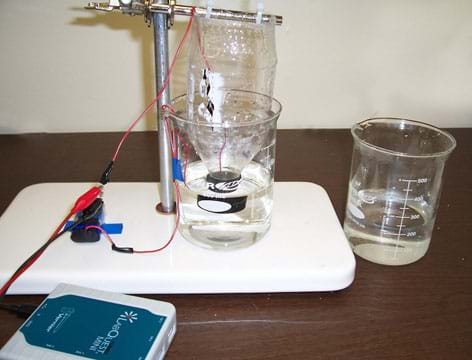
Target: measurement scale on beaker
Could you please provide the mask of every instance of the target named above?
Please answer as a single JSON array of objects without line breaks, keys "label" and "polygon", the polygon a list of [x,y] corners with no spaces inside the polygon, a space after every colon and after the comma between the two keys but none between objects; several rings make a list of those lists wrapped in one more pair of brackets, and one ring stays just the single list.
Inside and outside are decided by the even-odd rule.
[{"label": "measurement scale on beaker", "polygon": [[422,187],[430,182],[429,178],[423,177],[419,178],[402,178],[398,179],[399,186],[394,186],[387,189],[355,189],[360,185],[358,181],[354,181],[351,185],[351,201],[348,205],[348,211],[346,216],[345,231],[351,242],[353,248],[356,252],[373,251],[374,247],[380,252],[390,252],[399,262],[403,258],[412,257],[416,253],[427,247],[431,235],[427,225],[432,219],[432,208],[425,200]]},{"label": "measurement scale on beaker", "polygon": [[[428,178],[408,179],[404,179],[400,178],[398,182],[406,184],[406,188],[401,189],[404,194],[404,198],[399,209],[402,213],[400,215],[392,214],[394,215],[387,214],[383,216],[381,232],[382,234],[396,237],[397,242],[402,237],[413,238],[417,235],[417,231],[411,228],[417,225],[414,223],[407,226],[406,221],[414,222],[420,220],[419,223],[424,223],[425,220],[419,211],[414,208],[415,207],[408,206],[409,202],[414,201],[420,203],[424,201],[424,196],[420,195],[413,198],[409,198],[410,193],[413,191],[412,186],[413,183],[420,184],[425,184],[428,182]],[[385,225],[389,224],[389,218],[399,219],[399,223],[394,226],[399,230],[395,232],[385,229]],[[407,215],[407,214],[413,211],[413,214]],[[386,203],[386,210],[387,208],[387,201]]]}]

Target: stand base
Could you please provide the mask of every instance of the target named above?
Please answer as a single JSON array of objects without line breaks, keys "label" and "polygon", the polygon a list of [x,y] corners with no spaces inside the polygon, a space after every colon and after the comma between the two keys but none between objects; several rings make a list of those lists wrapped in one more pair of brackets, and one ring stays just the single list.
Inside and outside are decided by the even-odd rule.
[{"label": "stand base", "polygon": [[[124,254],[111,251],[109,243],[103,239],[96,243],[73,243],[67,234],[50,246],[36,263],[12,285],[8,294],[42,294],[51,292],[60,281],[117,292],[132,293],[239,293],[328,291],[344,289],[353,282],[355,270],[355,260],[328,196],[323,187],[307,182],[287,182],[274,184],[274,205],[271,229],[262,240],[247,248],[224,252],[199,248],[177,235],[171,245],[162,252],[151,254]],[[0,280],[2,285],[20,264],[42,245],[69,209],[75,199],[91,186],[85,183],[44,183],[30,186],[21,191],[0,218]],[[173,229],[175,216],[158,214],[154,208],[159,201],[157,183],[109,183],[104,192],[106,223],[124,223],[123,235],[112,235],[118,246],[130,246],[136,249],[154,249],[165,243]]]}]

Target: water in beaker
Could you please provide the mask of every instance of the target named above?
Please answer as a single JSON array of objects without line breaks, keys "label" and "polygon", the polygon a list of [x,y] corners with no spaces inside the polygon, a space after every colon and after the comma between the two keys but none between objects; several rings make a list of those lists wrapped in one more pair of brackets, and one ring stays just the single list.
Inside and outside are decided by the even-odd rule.
[{"label": "water in beaker", "polygon": [[429,246],[434,221],[432,208],[425,201],[416,201],[413,205],[411,201],[406,201],[406,193],[399,191],[392,191],[386,192],[382,189],[356,191],[351,183],[349,191],[351,195],[347,206],[344,230],[356,254],[362,257],[372,261],[390,265],[411,263],[424,256]]},{"label": "water in beaker", "polygon": [[207,119],[196,114],[192,114],[192,121],[187,118],[188,109],[186,96],[179,97],[171,103],[173,111],[167,113],[178,149],[174,165],[177,170],[176,178],[180,188],[180,218],[179,231],[187,239],[201,246],[216,249],[233,249],[247,246],[262,238],[269,228],[272,208],[272,192],[275,158],[276,123],[281,110],[281,104],[268,96],[247,91],[225,90],[221,107],[221,121],[217,123],[209,123]]}]

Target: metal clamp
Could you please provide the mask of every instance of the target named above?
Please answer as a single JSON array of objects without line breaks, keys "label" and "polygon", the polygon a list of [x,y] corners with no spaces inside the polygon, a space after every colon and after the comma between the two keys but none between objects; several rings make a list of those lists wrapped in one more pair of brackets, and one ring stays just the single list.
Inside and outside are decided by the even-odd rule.
[{"label": "metal clamp", "polygon": [[[149,25],[150,13],[159,13],[168,15],[168,29],[174,24],[174,19],[175,15],[191,16],[193,8],[197,16],[207,16],[208,8],[188,6],[190,5],[178,5],[175,0],[169,0],[168,4],[153,3],[149,0],[139,0],[125,1],[111,0],[107,3],[89,2],[85,9],[89,9],[109,12],[115,10],[121,11],[125,14],[132,15],[144,15],[147,22]],[[275,23],[275,25],[281,25],[283,21],[282,16],[257,13],[251,13],[222,9],[211,9],[209,13],[211,18],[257,23],[260,19],[260,23]]]},{"label": "metal clamp", "polygon": [[167,28],[170,29],[173,25],[174,24],[175,12],[176,0],[170,0],[169,3],[169,7],[167,19]]},{"label": "metal clamp", "polygon": [[97,2],[90,2],[83,8],[90,10],[107,11],[107,12],[120,9],[120,8],[119,4],[118,6],[110,5],[110,3],[106,3],[102,2],[101,3]]}]

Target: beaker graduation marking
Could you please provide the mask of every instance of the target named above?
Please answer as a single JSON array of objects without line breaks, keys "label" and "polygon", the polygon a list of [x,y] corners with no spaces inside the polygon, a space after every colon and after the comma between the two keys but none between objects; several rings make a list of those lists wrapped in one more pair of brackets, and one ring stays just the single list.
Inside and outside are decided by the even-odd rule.
[{"label": "beaker graduation marking", "polygon": [[405,217],[405,213],[408,208],[407,205],[409,192],[411,192],[411,183],[414,182],[418,182],[415,180],[409,180],[401,179],[398,181],[402,182],[406,182],[407,183],[407,187],[408,188],[401,190],[405,192],[405,198],[403,203],[403,207],[399,208],[402,210],[402,214],[400,217],[400,224],[396,226],[399,227],[398,233],[397,236],[397,241],[401,238],[399,237],[406,234],[402,234],[402,229],[404,226],[403,222],[404,222]]}]

